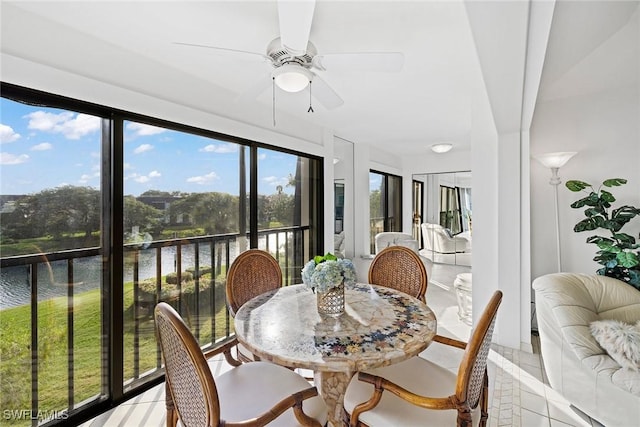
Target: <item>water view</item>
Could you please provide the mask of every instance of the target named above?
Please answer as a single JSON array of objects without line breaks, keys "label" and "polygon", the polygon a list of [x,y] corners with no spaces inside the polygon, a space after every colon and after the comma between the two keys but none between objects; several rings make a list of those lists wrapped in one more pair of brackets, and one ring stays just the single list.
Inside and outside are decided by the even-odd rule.
[{"label": "water view", "polygon": [[[31,293],[31,275],[29,266],[19,266],[0,269],[0,310],[30,303]],[[38,286],[37,293],[39,301],[68,295],[67,276],[67,264],[65,260],[55,262],[43,262],[38,265]],[[74,276],[73,293],[75,294],[99,288],[101,271],[102,266],[100,257],[79,258],[74,261]],[[156,277],[156,253],[154,249],[140,251],[139,260],[139,280]],[[163,275],[176,271],[176,248],[172,247],[162,248],[162,261],[161,270]],[[193,247],[186,246],[182,250],[182,270],[195,266]],[[200,254],[201,265],[209,265],[210,251],[209,246],[200,248]],[[124,281],[133,281],[133,263],[125,262]],[[230,253],[235,255],[236,251],[235,242],[231,242]]]}]

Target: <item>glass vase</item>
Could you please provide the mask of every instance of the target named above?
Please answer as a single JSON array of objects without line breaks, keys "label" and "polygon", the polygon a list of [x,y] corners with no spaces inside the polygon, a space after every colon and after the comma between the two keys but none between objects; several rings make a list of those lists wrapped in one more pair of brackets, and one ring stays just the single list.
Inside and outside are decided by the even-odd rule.
[{"label": "glass vase", "polygon": [[317,309],[319,314],[337,317],[344,313],[344,307],[345,303],[344,294],[344,282],[341,282],[330,288],[325,292],[316,291],[317,303]]}]

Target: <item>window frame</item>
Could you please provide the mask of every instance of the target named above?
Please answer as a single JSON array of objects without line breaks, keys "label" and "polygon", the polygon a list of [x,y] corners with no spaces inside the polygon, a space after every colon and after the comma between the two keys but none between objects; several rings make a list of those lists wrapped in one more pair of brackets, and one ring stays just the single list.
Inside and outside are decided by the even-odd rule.
[{"label": "window frame", "polygon": [[101,397],[76,409],[68,409],[68,419],[48,421],[44,426],[70,422],[79,424],[155,386],[164,381],[164,374],[145,380],[128,391],[124,390],[124,322],[123,318],[124,238],[123,228],[124,208],[124,121],[132,121],[236,144],[249,150],[249,224],[250,248],[258,247],[258,149],[262,148],[313,160],[309,178],[309,197],[311,201],[309,223],[310,230],[308,246],[309,253],[294,254],[302,263],[303,257],[324,252],[324,199],[324,174],[322,157],[197,127],[127,111],[0,81],[0,91],[2,98],[37,107],[64,109],[76,113],[88,114],[101,118],[101,169],[100,190],[102,195],[101,230],[101,252],[103,257],[102,284],[103,346],[108,356],[107,362],[102,364],[103,388]]}]

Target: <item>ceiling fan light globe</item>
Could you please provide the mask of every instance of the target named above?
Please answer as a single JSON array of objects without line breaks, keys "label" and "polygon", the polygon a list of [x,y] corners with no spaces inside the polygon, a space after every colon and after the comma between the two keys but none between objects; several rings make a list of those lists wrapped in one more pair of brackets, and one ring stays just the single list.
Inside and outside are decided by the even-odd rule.
[{"label": "ceiling fan light globe", "polygon": [[277,86],[281,89],[288,92],[299,92],[306,88],[313,76],[310,71],[303,67],[298,65],[287,64],[275,69],[273,73],[273,77]]}]

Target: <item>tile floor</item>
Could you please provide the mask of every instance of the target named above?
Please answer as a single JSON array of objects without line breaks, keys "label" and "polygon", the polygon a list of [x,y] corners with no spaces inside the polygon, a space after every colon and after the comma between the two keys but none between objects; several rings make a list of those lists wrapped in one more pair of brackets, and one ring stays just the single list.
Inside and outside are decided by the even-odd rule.
[{"label": "tile floor", "polygon": [[[538,338],[532,336],[534,354],[494,345],[489,357],[490,397],[491,404],[489,422],[490,427],[508,426],[521,427],[603,427],[599,423],[576,410],[548,385],[540,356]],[[115,427],[126,426],[163,427],[165,423],[164,392],[163,383],[105,413],[83,424],[82,427]],[[458,320],[456,297],[451,285],[457,273],[468,271],[468,267],[437,265],[433,269],[430,284],[427,290],[427,301],[438,317],[439,334],[464,340],[468,339],[470,328]],[[457,370],[463,352],[434,343],[420,355],[437,361],[449,369]],[[231,368],[223,359],[217,359],[210,362],[215,376]]]}]

